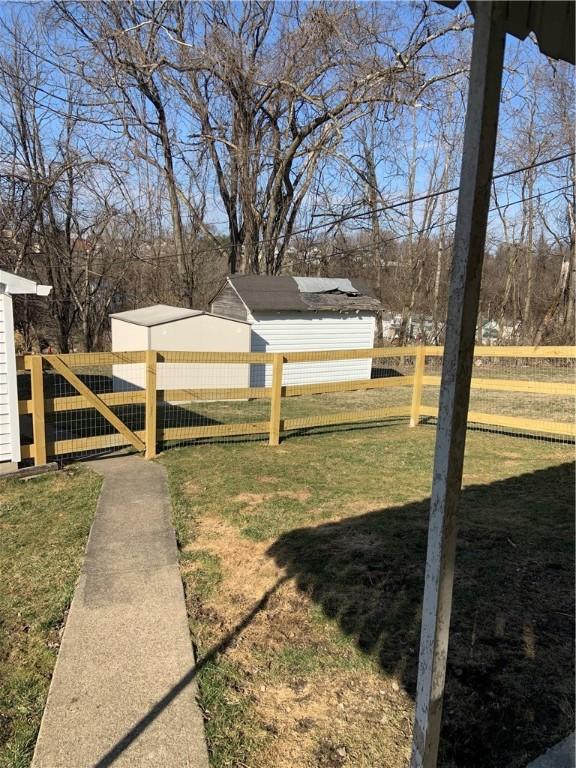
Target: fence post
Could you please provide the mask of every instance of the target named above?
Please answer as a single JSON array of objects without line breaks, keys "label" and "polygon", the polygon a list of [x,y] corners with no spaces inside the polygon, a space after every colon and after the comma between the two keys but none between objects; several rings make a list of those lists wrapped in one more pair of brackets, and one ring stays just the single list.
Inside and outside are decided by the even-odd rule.
[{"label": "fence post", "polygon": [[269,445],[274,446],[278,446],[280,441],[281,412],[282,383],[284,356],[275,352],[273,356],[272,372],[271,401],[269,439]]},{"label": "fence post", "polygon": [[146,380],[145,421],[145,458],[150,459],[156,457],[157,432],[157,352],[153,350],[146,350]]},{"label": "fence post", "polygon": [[425,364],[425,347],[421,345],[417,347],[415,358],[414,377],[412,401],[411,409],[410,426],[415,428],[419,423],[424,374]]},{"label": "fence post", "polygon": [[43,371],[43,359],[41,355],[27,355],[25,359],[25,366],[30,372],[32,404],[32,418],[34,449],[34,464],[38,466],[47,463],[46,440],[45,407],[44,396]]}]

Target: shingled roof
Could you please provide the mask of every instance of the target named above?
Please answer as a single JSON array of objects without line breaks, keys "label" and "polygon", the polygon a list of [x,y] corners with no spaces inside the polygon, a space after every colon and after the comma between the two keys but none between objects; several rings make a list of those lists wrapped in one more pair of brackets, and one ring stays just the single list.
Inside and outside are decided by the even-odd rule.
[{"label": "shingled roof", "polygon": [[346,312],[367,311],[380,311],[383,305],[375,298],[366,281],[355,278],[316,278],[257,275],[234,275],[228,277],[228,281],[251,312],[282,311],[295,311],[299,312],[320,311]]}]

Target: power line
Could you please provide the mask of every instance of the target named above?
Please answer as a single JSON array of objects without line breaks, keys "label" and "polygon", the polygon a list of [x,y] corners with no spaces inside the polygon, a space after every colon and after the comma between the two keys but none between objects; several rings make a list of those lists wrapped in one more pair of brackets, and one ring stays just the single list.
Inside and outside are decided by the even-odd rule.
[{"label": "power line", "polygon": [[[530,196],[511,201],[500,206],[495,206],[489,209],[489,213],[523,203],[548,195],[561,192],[572,188],[572,184],[568,184],[554,189],[536,193]],[[366,252],[370,246],[363,245],[343,248],[331,251],[327,256],[330,257],[341,255],[350,255],[359,252]],[[432,230],[441,227],[447,228],[456,223],[456,217],[446,222],[438,222],[427,227],[412,232],[412,235],[426,234]],[[163,254],[152,261],[136,256],[134,260],[153,266],[163,259],[176,257],[176,254]],[[378,241],[378,247],[382,246],[397,240],[405,239],[407,235],[398,235]],[[92,274],[102,277],[106,277],[108,275],[92,270],[87,270]],[[198,256],[210,251],[200,251]]]},{"label": "power line", "polygon": [[[506,177],[528,170],[575,156],[575,152],[565,154],[517,168],[498,174],[492,177],[495,180]],[[459,186],[409,199],[401,200],[376,210],[381,212],[458,191]],[[573,184],[569,184],[562,187],[537,193],[531,196],[508,202],[490,209],[489,212],[507,208],[524,202],[571,188]],[[307,234],[311,231],[328,227],[332,224],[338,224],[351,219],[356,219],[373,213],[369,212],[340,217],[333,222],[314,225],[291,233],[291,237],[301,234]],[[159,254],[152,260],[141,257],[135,257],[141,262],[153,265],[165,260],[176,258],[180,255],[174,252]],[[231,244],[225,244],[221,248],[215,247],[202,249],[194,253],[194,257],[223,252]],[[441,226],[447,227],[455,223],[456,218],[442,224],[437,223],[411,233],[414,235],[423,234]],[[359,246],[331,252],[330,256],[350,254],[360,250],[366,251],[366,246]],[[399,239],[403,239],[408,235],[398,235],[379,242],[380,246]],[[261,240],[259,244],[275,241],[270,237],[269,239]]]},{"label": "power line", "polygon": [[[534,199],[547,195],[561,192],[567,189],[573,188],[571,184],[554,189],[542,192],[507,203],[500,206],[501,209],[527,202]],[[329,257],[341,255],[348,255],[360,252],[365,252],[371,247],[365,245],[361,246],[355,246],[332,251],[328,255]],[[438,222],[427,227],[415,231],[411,234],[416,235],[425,234],[440,227],[447,228],[456,223],[456,217],[446,222]],[[399,240],[406,239],[407,235],[396,235],[378,242],[378,247],[382,246],[394,241]],[[489,209],[489,213],[494,212],[498,210],[498,205]]]},{"label": "power line", "polygon": [[[422,195],[406,200],[384,206],[362,213],[349,214],[340,218],[339,224],[349,220],[371,216],[375,213],[379,213],[406,205],[431,199],[447,194],[456,192],[460,189],[460,185],[440,191]],[[573,152],[518,168],[492,176],[492,181],[507,177],[531,169],[572,157],[576,154]],[[322,213],[317,216],[322,216]]]},{"label": "power line", "polygon": [[[420,202],[458,191],[460,186],[454,187],[398,201],[368,212],[351,214],[339,217],[330,222],[325,222],[294,231],[289,235],[293,237],[301,234],[308,234],[312,231],[328,228],[341,224],[347,221],[362,218],[415,203]],[[492,181],[511,176],[521,172],[576,156],[576,152],[571,152],[514,169],[493,176]],[[227,244],[220,248],[216,247],[208,248],[195,252],[194,256],[200,256],[212,253],[220,253],[231,245]],[[162,254],[156,257],[156,261],[178,257],[177,252]],[[503,208],[533,199],[537,196],[510,202],[499,207]],[[269,242],[275,242],[276,238],[270,238],[259,241],[259,245],[265,244]],[[551,190],[538,194],[542,196],[559,190]]]}]

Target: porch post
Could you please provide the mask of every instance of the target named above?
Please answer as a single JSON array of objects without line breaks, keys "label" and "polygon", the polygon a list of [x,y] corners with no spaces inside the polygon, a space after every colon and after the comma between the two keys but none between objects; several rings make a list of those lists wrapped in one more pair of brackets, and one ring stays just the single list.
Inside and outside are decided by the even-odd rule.
[{"label": "porch post", "polygon": [[436,768],[451,612],[456,542],[456,520],[461,484],[475,334],[496,138],[505,40],[502,16],[504,2],[475,3],[475,18],[468,100],[450,283],[446,334],[433,474],[417,689],[416,711],[412,749],[411,768]]}]

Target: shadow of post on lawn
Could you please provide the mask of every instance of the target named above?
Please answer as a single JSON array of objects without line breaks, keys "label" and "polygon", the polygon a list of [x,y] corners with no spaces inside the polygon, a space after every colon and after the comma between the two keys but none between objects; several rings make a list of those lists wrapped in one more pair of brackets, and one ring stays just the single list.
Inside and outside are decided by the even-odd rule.
[{"label": "shadow of post on lawn", "polygon": [[[520,767],[573,730],[574,464],[568,463],[481,486],[467,487],[462,494],[452,623],[439,765],[465,768]],[[397,676],[412,697],[415,692],[426,548],[429,499],[317,526],[293,530],[281,536],[267,551],[296,583],[364,652],[375,655],[385,673]]]}]

